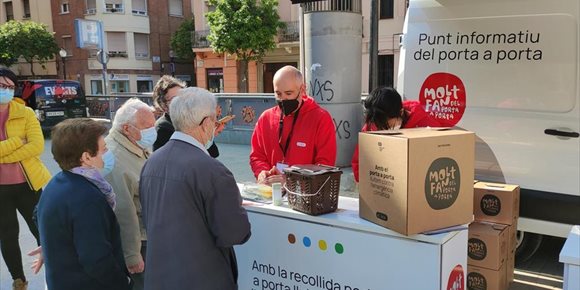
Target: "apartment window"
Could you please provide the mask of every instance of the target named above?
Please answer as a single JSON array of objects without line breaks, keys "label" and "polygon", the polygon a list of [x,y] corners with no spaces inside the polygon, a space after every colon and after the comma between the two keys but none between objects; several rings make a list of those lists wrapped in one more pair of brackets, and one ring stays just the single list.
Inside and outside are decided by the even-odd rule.
[{"label": "apartment window", "polygon": [[72,37],[69,35],[64,35],[66,36],[62,36],[62,48],[64,48],[67,53],[67,57],[69,57],[73,56],[73,46]]},{"label": "apartment window", "polygon": [[130,91],[129,88],[129,81],[127,80],[112,80],[108,83],[110,84],[111,92],[112,93],[125,93]]},{"label": "apartment window", "polygon": [[107,32],[107,43],[109,51],[109,57],[127,57],[127,50],[126,37],[124,32]]},{"label": "apartment window", "polygon": [[149,35],[147,34],[138,33],[134,33],[135,56],[138,59],[144,59],[149,57]]},{"label": "apartment window", "polygon": [[147,14],[147,5],[146,0],[132,0],[132,14],[137,15],[146,16]]},{"label": "apartment window", "polygon": [[105,12],[110,13],[116,13],[123,14],[124,12],[124,8],[123,1],[121,0],[106,0],[105,5]]},{"label": "apartment window", "polygon": [[387,86],[392,87],[394,83],[394,55],[378,55],[378,86]]},{"label": "apartment window", "polygon": [[205,3],[207,7],[207,11],[210,12],[214,12],[216,10],[216,6],[215,5],[211,5],[209,1],[205,1]]},{"label": "apartment window", "polygon": [[137,80],[137,88],[139,93],[152,92],[153,84],[154,83],[150,80]]},{"label": "apartment window", "polygon": [[380,19],[392,19],[394,16],[394,1],[392,0],[380,0]]},{"label": "apartment window", "polygon": [[96,0],[85,0],[86,9],[85,12],[86,15],[92,15],[96,14],[97,9],[96,8]]},{"label": "apartment window", "polygon": [[4,2],[4,5],[6,13],[6,21],[14,20],[14,18],[13,7],[12,2]]},{"label": "apartment window", "polygon": [[183,1],[181,0],[170,0],[169,3],[169,14],[173,16],[183,16]]},{"label": "apartment window", "polygon": [[102,86],[102,80],[92,80],[90,81],[91,87],[91,94],[95,95],[99,95],[103,93]]},{"label": "apartment window", "polygon": [[61,4],[61,14],[66,14],[70,13],[70,7],[68,2],[64,2],[62,3]]},{"label": "apartment window", "polygon": [[219,68],[214,68],[210,69],[206,69],[207,88],[210,92],[217,93],[223,93],[224,84],[223,73],[223,69]]},{"label": "apartment window", "polygon": [[22,4],[24,12],[24,17],[22,18],[29,19],[31,17],[30,8],[30,4],[29,0],[22,0]]}]

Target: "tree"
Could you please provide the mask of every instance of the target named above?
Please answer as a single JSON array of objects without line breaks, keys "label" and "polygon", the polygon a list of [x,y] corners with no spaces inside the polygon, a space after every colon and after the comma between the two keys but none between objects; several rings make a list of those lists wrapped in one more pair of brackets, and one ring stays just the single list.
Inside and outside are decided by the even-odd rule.
[{"label": "tree", "polygon": [[26,62],[30,64],[32,76],[36,75],[34,74],[33,65],[35,61],[43,65],[49,60],[52,59],[59,50],[59,48],[52,33],[48,31],[46,25],[30,21],[21,22],[19,21],[10,21],[0,26],[0,61],[6,65],[11,65],[15,63],[17,58],[23,58]]},{"label": "tree", "polygon": [[192,34],[195,30],[195,23],[193,18],[183,21],[182,23],[175,33],[171,36],[170,45],[172,49],[175,53],[178,58],[185,60],[190,60],[195,58],[195,54],[192,50]]},{"label": "tree", "polygon": [[210,30],[208,37],[211,46],[214,51],[220,53],[225,53],[236,56],[236,59],[240,62],[243,75],[240,87],[242,92],[248,92],[248,63],[251,61],[260,61],[264,56],[266,52],[275,48],[275,38],[278,29],[283,27],[284,25],[279,19],[277,11],[278,0],[259,0],[259,5],[257,0],[209,0],[210,4],[215,6],[215,10],[207,13],[207,17]]}]

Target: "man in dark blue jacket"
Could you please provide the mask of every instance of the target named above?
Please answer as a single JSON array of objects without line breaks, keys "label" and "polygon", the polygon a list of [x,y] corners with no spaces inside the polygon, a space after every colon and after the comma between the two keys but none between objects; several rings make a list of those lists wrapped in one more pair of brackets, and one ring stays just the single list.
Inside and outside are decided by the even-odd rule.
[{"label": "man in dark blue jacket", "polygon": [[139,189],[144,223],[148,237],[145,278],[145,290],[172,290],[177,289],[226,290],[237,289],[237,265],[233,246],[245,243],[250,237],[250,225],[246,211],[241,205],[242,201],[236,182],[231,172],[220,162],[209,155],[207,149],[211,146],[216,126],[216,98],[205,89],[195,88],[188,88],[180,91],[169,106],[176,130],[169,141],[149,158],[141,173]]}]

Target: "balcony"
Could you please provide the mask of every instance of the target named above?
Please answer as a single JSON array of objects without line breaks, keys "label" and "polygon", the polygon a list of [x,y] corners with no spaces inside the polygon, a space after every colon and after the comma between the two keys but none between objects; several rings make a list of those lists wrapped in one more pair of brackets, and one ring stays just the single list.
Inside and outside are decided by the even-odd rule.
[{"label": "balcony", "polygon": [[120,58],[118,57],[127,58],[128,56],[128,55],[126,51],[109,51],[108,54],[109,57],[112,58]]},{"label": "balcony", "polygon": [[192,32],[192,49],[197,50],[204,50],[210,47],[210,43],[207,39],[208,34],[209,35],[210,31],[208,30],[202,30],[200,31],[196,31]]},{"label": "balcony", "polygon": [[107,3],[105,5],[105,12],[108,13],[124,14],[124,8],[123,4]]},{"label": "balcony", "polygon": [[132,9],[132,13],[133,15],[142,16],[148,16],[147,11],[143,10],[136,9]]},{"label": "balcony", "polygon": [[279,29],[278,31],[277,38],[279,43],[298,42],[299,42],[300,38],[299,22],[297,21],[293,21],[289,22],[285,22],[284,24],[285,24],[284,28]]}]

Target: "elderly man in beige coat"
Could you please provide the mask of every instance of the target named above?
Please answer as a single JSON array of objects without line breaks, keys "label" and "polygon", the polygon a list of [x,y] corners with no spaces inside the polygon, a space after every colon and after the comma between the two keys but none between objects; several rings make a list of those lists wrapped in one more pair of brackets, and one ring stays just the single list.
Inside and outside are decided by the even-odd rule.
[{"label": "elderly man in beige coat", "polygon": [[141,170],[150,154],[150,148],[156,139],[155,121],[153,109],[140,100],[133,98],[125,102],[117,111],[109,134],[105,139],[108,150],[114,155],[115,164],[110,173],[105,172],[105,178],[112,186],[117,198],[115,212],[120,225],[122,244],[126,265],[135,283],[133,289],[143,289],[144,276],[143,278],[146,243],[147,238],[141,216],[141,205],[139,195],[139,180]]}]

